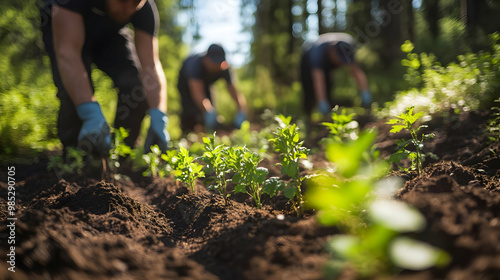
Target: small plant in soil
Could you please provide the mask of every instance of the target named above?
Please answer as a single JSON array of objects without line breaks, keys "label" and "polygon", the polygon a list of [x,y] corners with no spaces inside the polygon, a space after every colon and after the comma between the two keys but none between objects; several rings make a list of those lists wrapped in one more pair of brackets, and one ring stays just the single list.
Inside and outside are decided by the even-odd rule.
[{"label": "small plant in soil", "polygon": [[226,205],[228,204],[228,200],[231,194],[227,189],[227,183],[226,174],[232,171],[231,168],[230,163],[228,160],[228,154],[232,153],[234,148],[215,144],[215,131],[212,137],[204,137],[203,139],[205,151],[203,155],[200,159],[207,164],[208,169],[214,172],[215,185],[212,185],[208,188],[211,190],[217,190],[223,197]]},{"label": "small plant in soil", "polygon": [[125,128],[121,127],[117,129],[113,129],[114,138],[112,147],[110,151],[110,158],[109,162],[110,168],[112,172],[116,172],[120,165],[120,160],[132,154],[132,150],[129,146],[124,143],[124,139],[128,137],[129,133]]},{"label": "small plant in soil", "polygon": [[164,163],[162,163],[161,156],[162,154],[160,149],[158,145],[155,145],[151,146],[151,152],[147,153],[142,156],[147,165],[147,169],[143,172],[143,176],[148,177],[146,176],[158,177],[163,178],[166,174],[167,173],[165,168],[164,167]]},{"label": "small plant in soil", "polygon": [[498,104],[499,104],[498,106],[494,106],[491,108],[492,116],[487,125],[488,129],[491,134],[489,138],[490,142],[495,142],[500,140],[500,102],[500,98],[494,101]]},{"label": "small plant in soil", "polygon": [[256,204],[257,208],[261,209],[261,196],[263,192],[268,194],[272,197],[277,194],[277,190],[282,190],[284,187],[284,183],[280,180],[276,180],[276,178],[271,178],[266,180],[266,178],[269,173],[268,169],[263,167],[257,167],[261,160],[258,154],[251,151],[245,147],[230,150],[231,154],[229,155],[231,166],[235,171],[231,181],[237,184],[235,187],[235,193],[246,193],[252,197]]},{"label": "small plant in soil", "polygon": [[275,118],[279,125],[276,132],[274,133],[274,137],[269,140],[273,145],[275,151],[280,153],[281,167],[282,165],[281,173],[288,175],[291,179],[284,190],[284,195],[292,201],[292,205],[298,216],[302,216],[304,209],[304,200],[301,188],[301,184],[304,179],[305,178],[300,176],[299,169],[299,159],[307,159],[308,149],[303,146],[303,141],[300,141],[299,136],[298,129],[295,124],[290,124],[292,118],[281,115]]},{"label": "small plant in soil", "polygon": [[205,174],[202,170],[203,166],[198,163],[194,161],[194,157],[190,156],[189,152],[190,151],[183,147],[180,147],[180,151],[178,153],[174,150],[170,151],[167,151],[167,153],[162,155],[162,159],[169,163],[172,167],[175,175],[175,179],[184,183],[194,194],[195,190],[195,184],[196,179],[201,178],[205,176]]},{"label": "small plant in soil", "polygon": [[324,122],[321,124],[328,128],[330,132],[328,138],[334,141],[341,142],[348,140],[353,140],[357,138],[357,129],[360,125],[352,118],[356,115],[354,113],[350,114],[347,114],[345,109],[342,109],[341,113],[337,114],[334,110],[332,113],[332,122]]},{"label": "small plant in soil", "polygon": [[[409,107],[404,114],[396,116],[396,119],[391,119],[386,123],[392,125],[391,133],[397,133],[402,130],[406,130],[410,133],[411,137],[409,140],[403,139],[397,141],[397,151],[390,157],[389,161],[398,163],[404,159],[411,159],[411,170],[417,170],[418,174],[422,174],[423,164],[427,155],[430,156],[436,156],[430,153],[425,154],[423,151],[425,140],[434,138],[434,134],[424,134],[418,135],[420,129],[428,127],[425,125],[421,125],[416,128],[412,127],[423,114],[423,112],[413,114],[414,107]],[[410,144],[414,146],[414,151],[407,149]],[[400,168],[408,173],[408,169],[400,166]]]},{"label": "small plant in soil", "polygon": [[50,157],[47,167],[48,171],[54,171],[58,177],[67,174],[82,174],[85,164],[84,158],[85,156],[85,151],[78,149],[74,147],[68,147],[66,151],[67,152],[65,158],[62,156],[56,156]]},{"label": "small plant in soil", "polygon": [[[332,253],[333,258],[327,262],[325,268],[325,279],[337,279],[345,268],[350,267],[358,273],[360,278],[383,278],[397,269],[423,270],[436,265],[446,265],[449,261],[449,255],[441,250],[424,243],[402,236],[403,233],[421,231],[425,226],[425,218],[414,208],[402,202],[376,196],[373,191],[376,187],[376,182],[387,174],[389,168],[385,161],[378,159],[367,161],[365,155],[371,153],[376,136],[374,132],[360,133],[359,139],[343,143],[333,142],[327,147],[326,154],[327,158],[338,166],[335,174],[326,173],[311,177],[308,181],[307,199],[308,206],[318,210],[318,222],[326,226],[336,226],[345,234],[338,234],[328,240],[325,248]],[[394,183],[388,180],[377,185],[385,187]],[[395,185],[389,189],[395,190],[399,187]],[[427,256],[423,258],[417,257],[422,255]]]}]

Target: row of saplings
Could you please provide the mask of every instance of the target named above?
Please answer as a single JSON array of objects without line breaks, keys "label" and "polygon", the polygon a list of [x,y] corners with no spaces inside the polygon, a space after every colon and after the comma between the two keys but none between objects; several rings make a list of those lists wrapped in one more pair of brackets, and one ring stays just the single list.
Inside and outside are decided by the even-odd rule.
[{"label": "row of saplings", "polygon": [[[299,173],[299,160],[306,159],[309,151],[300,140],[297,126],[291,123],[291,117],[275,116],[278,126],[269,140],[280,155],[281,172],[289,177],[286,183],[276,176],[268,178],[269,170],[259,166],[262,157],[245,146],[236,147],[217,144],[215,135],[203,138],[204,154],[196,160],[185,147],[161,153],[159,147],[151,146],[151,152],[142,156],[148,165],[145,175],[160,176],[172,174],[194,193],[196,180],[210,173],[215,182],[210,188],[219,192],[227,204],[230,194],[227,187],[229,182],[235,184],[234,192],[248,194],[253,198],[257,207],[261,208],[261,194],[265,193],[272,197],[281,192],[289,199],[298,216],[302,216],[305,206],[316,210],[319,223],[328,226],[337,226],[346,233],[336,235],[327,242],[326,249],[335,256],[324,265],[324,274],[329,279],[337,279],[347,267],[355,270],[360,277],[389,275],[405,269],[422,270],[436,265],[443,266],[450,262],[450,256],[443,251],[420,241],[405,237],[402,233],[422,231],[425,227],[425,218],[414,208],[404,203],[385,197],[377,197],[377,188],[399,188],[398,180],[387,176],[390,171],[389,162],[380,158],[374,143],[377,134],[374,130],[357,133],[357,124],[353,119],[354,114],[347,115],[344,110],[340,115],[332,111],[332,123],[323,123],[330,131],[330,136],[322,140],[327,159],[333,163],[334,170],[324,171],[307,177],[307,202],[300,187],[304,179]],[[431,136],[422,134],[420,140],[417,133],[423,126],[413,128],[414,123],[421,117],[423,113],[413,114],[413,108],[408,108],[406,112],[389,121],[394,133],[404,129],[410,131],[411,139],[398,141],[397,149],[389,161],[398,162],[404,159],[411,159],[411,169],[421,173],[424,159],[423,141]],[[128,134],[122,129],[115,131],[115,144],[110,154],[112,167],[118,165],[118,159],[133,152],[130,148],[121,143]],[[53,169],[70,168],[59,166],[59,160],[53,160],[50,165]],[[207,164],[205,168],[199,162]]]}]

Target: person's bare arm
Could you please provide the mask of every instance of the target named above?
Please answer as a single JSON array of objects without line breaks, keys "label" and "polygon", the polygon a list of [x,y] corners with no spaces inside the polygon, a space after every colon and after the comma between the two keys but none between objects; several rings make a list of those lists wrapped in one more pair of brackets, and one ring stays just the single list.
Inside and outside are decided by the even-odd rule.
[{"label": "person's bare arm", "polygon": [[157,108],[165,114],[167,107],[167,84],[164,72],[159,58],[158,47],[158,39],[150,34],[137,28],[135,31],[135,40],[136,50],[141,64],[140,73],[141,80],[146,96],[147,101],[150,108]]},{"label": "person's bare arm", "polygon": [[227,83],[227,87],[228,91],[233,99],[234,99],[237,105],[239,111],[245,112],[247,111],[246,100],[244,96],[240,93],[232,83]]},{"label": "person's bare arm", "polygon": [[326,84],[326,79],[325,75],[323,71],[319,69],[312,69],[311,73],[312,77],[313,86],[316,99],[317,102],[319,102],[327,99]]},{"label": "person's bare arm", "polygon": [[359,90],[363,91],[368,90],[368,84],[366,76],[364,72],[359,66],[356,62],[355,64],[351,65],[349,68],[351,76],[354,78],[359,89]]},{"label": "person's bare arm", "polygon": [[213,110],[213,106],[211,102],[206,95],[203,81],[196,79],[188,79],[188,83],[193,100],[195,104],[201,112],[209,112]]},{"label": "person's bare arm", "polygon": [[78,106],[79,104],[95,100],[90,82],[90,78],[87,73],[82,58],[82,50],[85,39],[85,29],[83,17],[79,14],[70,10],[54,5],[52,8],[52,25],[54,44],[54,49],[57,61],[59,71],[64,86],[75,106]]}]

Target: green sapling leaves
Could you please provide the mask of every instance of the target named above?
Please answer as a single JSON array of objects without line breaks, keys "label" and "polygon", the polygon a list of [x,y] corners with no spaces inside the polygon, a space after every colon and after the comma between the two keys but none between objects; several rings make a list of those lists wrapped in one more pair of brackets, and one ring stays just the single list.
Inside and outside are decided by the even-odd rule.
[{"label": "green sapling leaves", "polygon": [[[414,124],[423,116],[423,112],[413,114],[414,107],[407,108],[405,113],[399,115],[394,119],[389,120],[387,123],[392,125],[390,132],[395,133],[405,130],[410,133],[411,139],[407,140],[403,139],[397,141],[397,152],[390,157],[389,161],[397,163],[404,159],[411,159],[411,170],[417,170],[418,174],[421,174],[423,169],[423,163],[425,160],[426,155],[436,156],[430,153],[423,153],[424,146],[423,142],[434,137],[434,134],[421,134],[419,138],[419,130],[428,126],[424,125],[421,125],[414,129]],[[408,148],[411,143],[414,149],[415,150],[409,150]],[[409,171],[405,167],[399,167],[404,170]]]}]

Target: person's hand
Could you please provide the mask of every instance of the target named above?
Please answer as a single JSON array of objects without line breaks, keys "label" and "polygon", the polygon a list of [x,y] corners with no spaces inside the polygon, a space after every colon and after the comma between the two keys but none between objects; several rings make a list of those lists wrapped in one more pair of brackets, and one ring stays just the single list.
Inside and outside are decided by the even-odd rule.
[{"label": "person's hand", "polygon": [[100,105],[96,102],[86,102],[76,106],[77,114],[83,123],[78,136],[78,147],[88,153],[93,153],[103,157],[108,157],[111,146],[111,139],[110,130],[101,110]]},{"label": "person's hand", "polygon": [[368,90],[364,90],[361,92],[361,96],[362,100],[361,106],[365,108],[370,108],[371,106],[372,101],[372,97],[370,91]]},{"label": "person's hand", "polygon": [[205,129],[209,129],[211,130],[215,129],[215,128],[217,124],[217,112],[213,109],[210,111],[206,111],[204,114],[204,121]]},{"label": "person's hand", "polygon": [[234,120],[234,124],[238,129],[241,128],[242,123],[247,120],[247,116],[246,113],[240,110],[239,110],[236,115]]},{"label": "person's hand", "polygon": [[318,104],[318,109],[322,114],[326,114],[330,112],[331,112],[331,107],[328,101],[326,99],[321,101]]},{"label": "person's hand", "polygon": [[156,144],[164,154],[168,147],[168,143],[170,140],[170,136],[166,128],[168,120],[167,116],[161,111],[157,108],[149,108],[150,121],[150,125],[146,139],[144,149],[145,152],[149,152],[151,146]]}]

